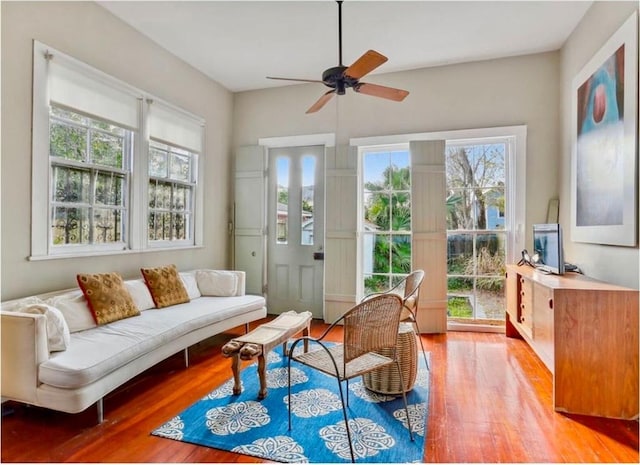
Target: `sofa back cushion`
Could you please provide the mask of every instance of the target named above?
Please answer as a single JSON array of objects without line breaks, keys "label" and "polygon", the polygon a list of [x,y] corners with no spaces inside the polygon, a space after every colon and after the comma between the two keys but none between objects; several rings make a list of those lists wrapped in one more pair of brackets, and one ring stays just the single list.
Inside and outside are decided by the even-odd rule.
[{"label": "sofa back cushion", "polygon": [[196,279],[195,272],[192,271],[188,272],[180,272],[179,274],[188,295],[191,300],[201,297],[201,293],[198,287]]},{"label": "sofa back cushion", "polygon": [[155,308],[155,304],[148,287],[143,279],[137,279],[135,280],[129,280],[125,281],[125,285],[135,304],[139,311],[143,311]]},{"label": "sofa back cushion", "polygon": [[88,306],[86,298],[81,290],[76,290],[63,293],[49,298],[45,302],[61,311],[68,326],[70,333],[86,330],[97,326],[95,321]]},{"label": "sofa back cushion", "polygon": [[168,266],[153,268],[142,268],[141,272],[152,296],[156,307],[161,308],[181,303],[185,303],[190,301],[189,296],[174,264]]},{"label": "sofa back cushion", "polygon": [[126,287],[122,278],[118,273],[112,272],[113,273],[91,274],[78,274],[77,279],[78,283],[86,298],[90,309],[97,324],[100,325],[126,318],[139,315],[140,313]]},{"label": "sofa back cushion", "polygon": [[238,282],[238,278],[235,272],[220,270],[198,270],[196,273],[196,280],[201,293],[204,296],[235,296]]}]

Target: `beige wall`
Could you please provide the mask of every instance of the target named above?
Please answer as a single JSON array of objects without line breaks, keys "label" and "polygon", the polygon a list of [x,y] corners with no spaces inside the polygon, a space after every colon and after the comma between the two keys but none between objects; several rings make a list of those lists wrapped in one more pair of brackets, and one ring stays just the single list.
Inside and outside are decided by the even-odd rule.
[{"label": "beige wall", "polygon": [[639,253],[637,247],[620,247],[572,242],[570,233],[571,191],[571,132],[572,128],[571,111],[572,79],[610,37],[638,7],[638,1],[630,2],[596,2],[589,10],[581,22],[568,39],[561,51],[561,90],[562,94],[561,109],[561,150],[559,187],[560,195],[560,220],[565,231],[565,260],[579,265],[585,274],[610,282],[639,289]]},{"label": "beige wall", "polygon": [[[232,98],[231,93],[167,52],[93,2],[1,2],[2,73],[1,214],[2,225],[1,250],[1,299],[5,300],[44,291],[76,286],[75,273],[117,271],[126,277],[139,276],[139,267],[174,263],[181,269],[228,266],[229,241],[226,226],[228,216]],[[143,253],[75,259],[64,259],[30,262],[30,226],[31,180],[32,42],[34,38],[87,63],[107,73],[198,115],[206,120],[206,136],[204,203],[204,248],[183,251]]]},{"label": "beige wall", "polygon": [[557,196],[557,170],[548,167],[555,167],[560,154],[559,147],[560,135],[557,105],[559,98],[559,57],[557,52],[371,76],[365,81],[406,89],[411,92],[404,102],[398,103],[350,92],[332,101],[318,113],[306,116],[305,111],[327,88],[319,84],[300,85],[234,94],[235,110],[233,121],[233,146],[257,144],[258,138],[320,133],[337,133],[338,143],[347,143],[349,138],[526,124],[528,128],[527,157],[527,224],[545,220],[548,199]]}]

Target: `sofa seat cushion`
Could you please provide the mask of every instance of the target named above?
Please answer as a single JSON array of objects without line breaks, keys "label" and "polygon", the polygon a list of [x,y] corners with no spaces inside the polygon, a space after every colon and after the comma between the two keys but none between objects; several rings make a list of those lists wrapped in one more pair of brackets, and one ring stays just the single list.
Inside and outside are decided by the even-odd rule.
[{"label": "sofa seat cushion", "polygon": [[78,388],[89,384],[120,368],[135,359],[165,344],[190,332],[235,316],[261,309],[266,305],[263,296],[246,295],[234,297],[201,297],[190,302],[160,309],[146,311],[137,316],[113,322],[106,325],[71,334],[71,342],[66,351],[52,354],[51,358],[39,366],[39,382],[61,388]]}]

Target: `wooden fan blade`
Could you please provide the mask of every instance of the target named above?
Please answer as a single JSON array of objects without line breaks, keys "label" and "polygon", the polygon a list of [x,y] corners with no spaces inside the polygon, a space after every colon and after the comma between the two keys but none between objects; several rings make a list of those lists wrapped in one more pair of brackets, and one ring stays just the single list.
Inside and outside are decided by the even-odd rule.
[{"label": "wooden fan blade", "polygon": [[344,71],[344,74],[355,79],[359,79],[387,61],[387,57],[373,50],[368,50],[350,66]]},{"label": "wooden fan blade", "polygon": [[408,91],[400,89],[383,86],[374,84],[365,83],[361,83],[353,88],[356,92],[387,99],[395,101],[402,101],[409,93]]},{"label": "wooden fan blade", "polygon": [[291,81],[304,82],[323,83],[324,85],[324,82],[320,80],[304,79],[293,78],[279,77],[274,77],[268,76],[265,78],[275,80],[284,80]]},{"label": "wooden fan blade", "polygon": [[322,108],[333,96],[335,94],[335,90],[331,90],[322,95],[306,112],[307,114],[316,112]]}]

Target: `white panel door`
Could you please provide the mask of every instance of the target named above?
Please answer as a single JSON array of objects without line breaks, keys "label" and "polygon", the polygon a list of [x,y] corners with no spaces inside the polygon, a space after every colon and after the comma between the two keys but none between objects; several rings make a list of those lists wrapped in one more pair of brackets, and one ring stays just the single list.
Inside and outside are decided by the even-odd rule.
[{"label": "white panel door", "polygon": [[269,312],[277,314],[288,310],[311,311],[314,318],[323,318],[324,243],[324,146],[269,148],[268,228],[267,301]]}]

